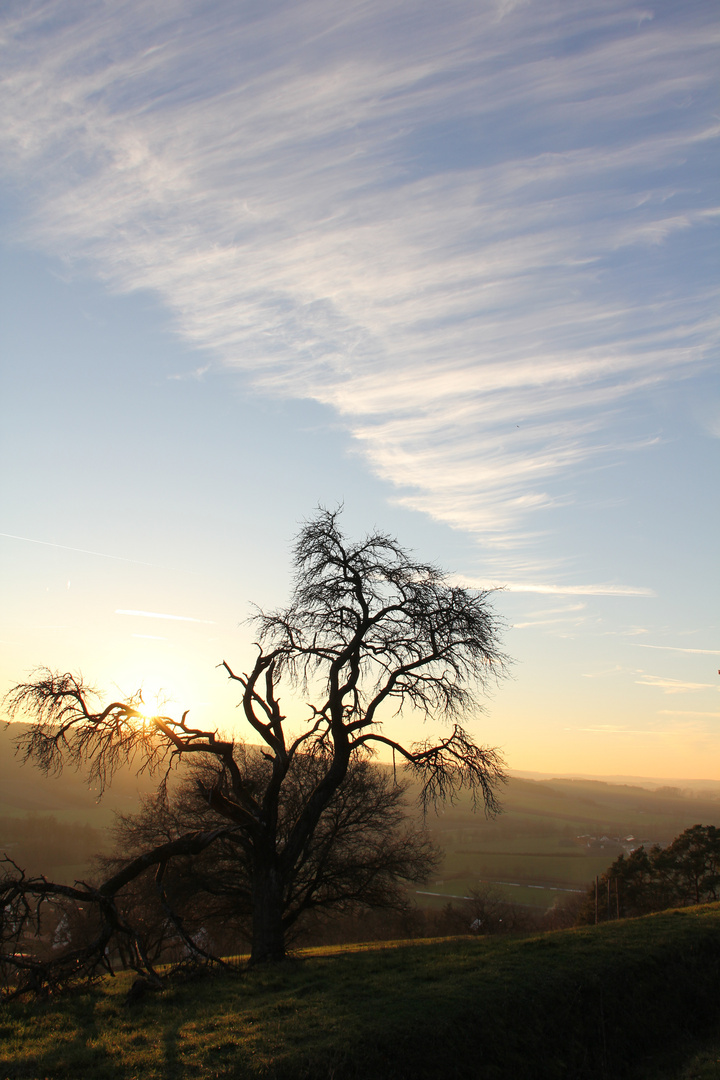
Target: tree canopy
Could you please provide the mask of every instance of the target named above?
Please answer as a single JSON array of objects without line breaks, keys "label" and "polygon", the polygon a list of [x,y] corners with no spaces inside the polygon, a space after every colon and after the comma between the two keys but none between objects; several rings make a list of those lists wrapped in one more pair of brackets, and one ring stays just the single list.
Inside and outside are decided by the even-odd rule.
[{"label": "tree canopy", "polygon": [[[720,828],[697,824],[685,830],[666,847],[655,845],[647,849],[642,845],[627,855],[622,853],[601,877],[597,910],[599,919],[643,915],[654,911],[720,900]],[[587,904],[581,916],[583,923],[595,920],[595,887],[589,891]]]}]

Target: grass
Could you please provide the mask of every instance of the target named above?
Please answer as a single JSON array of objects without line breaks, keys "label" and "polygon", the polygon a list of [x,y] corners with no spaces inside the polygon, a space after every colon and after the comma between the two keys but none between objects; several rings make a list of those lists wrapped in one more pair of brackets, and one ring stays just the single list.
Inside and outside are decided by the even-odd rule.
[{"label": "grass", "polygon": [[694,1055],[692,1060],[688,1063],[679,1075],[677,1080],[720,1080],[720,1035],[713,1040],[712,1046],[705,1049]]},{"label": "grass", "polygon": [[[316,950],[284,965],[176,984],[131,1006],[123,1004],[129,977],[107,980],[94,989],[35,1004],[9,1003],[0,1016],[0,1076],[5,1080],[61,1080],[80,1075],[99,1080],[183,1080],[194,1077],[282,1080],[392,1080],[440,1077],[450,1080],[657,1080],[664,1076],[710,1079],[714,1046],[697,1041],[717,1033],[720,1014],[716,991],[720,966],[720,906],[716,905],[523,939],[456,939],[360,949]],[[697,1074],[680,1073],[698,1050]]]}]

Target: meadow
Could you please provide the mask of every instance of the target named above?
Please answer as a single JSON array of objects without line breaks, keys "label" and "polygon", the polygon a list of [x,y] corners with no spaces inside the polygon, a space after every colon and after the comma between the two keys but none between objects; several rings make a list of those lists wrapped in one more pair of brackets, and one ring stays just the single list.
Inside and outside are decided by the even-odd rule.
[{"label": "meadow", "polygon": [[287,1080],[431,1080],[624,1080],[684,1080],[717,1077],[719,1020],[717,986],[720,973],[720,904],[525,938],[462,938],[302,953],[286,964],[187,979],[127,1005],[128,975],[107,979],[92,988],[39,1002],[7,1003],[0,1019],[0,1075],[6,1080],[62,1080],[85,1075],[97,1080],[182,1080],[199,1077]]}]

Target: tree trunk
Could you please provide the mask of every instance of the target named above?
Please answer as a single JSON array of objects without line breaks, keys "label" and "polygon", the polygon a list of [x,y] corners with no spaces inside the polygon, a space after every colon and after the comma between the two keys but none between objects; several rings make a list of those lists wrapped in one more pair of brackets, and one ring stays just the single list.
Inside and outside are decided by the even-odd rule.
[{"label": "tree trunk", "polygon": [[251,964],[283,960],[286,956],[283,923],[283,892],[281,874],[274,860],[271,865],[256,866],[254,875],[253,888],[252,939]]}]

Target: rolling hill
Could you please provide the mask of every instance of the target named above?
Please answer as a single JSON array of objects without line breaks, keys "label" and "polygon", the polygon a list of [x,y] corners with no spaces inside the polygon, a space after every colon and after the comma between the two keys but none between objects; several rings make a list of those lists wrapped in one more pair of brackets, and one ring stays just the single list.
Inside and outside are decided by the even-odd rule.
[{"label": "rolling hill", "polygon": [[[665,845],[691,824],[720,824],[720,793],[663,786],[656,788],[635,784],[566,777],[539,779],[512,776],[502,793],[503,813],[489,821],[464,798],[428,813],[425,823],[446,856],[436,878],[414,894],[420,906],[443,904],[454,897],[463,896],[480,882],[490,882],[511,901],[545,909],[573,890],[582,890],[622,852],[642,843]],[[20,858],[30,871],[63,876],[81,876],[92,854],[109,846],[109,828],[116,812],[131,813],[138,808],[141,796],[153,792],[157,780],[128,768],[119,771],[106,793],[88,787],[80,773],[68,768],[59,775],[47,777],[16,756],[14,740],[18,725],[0,728],[0,849]],[[408,813],[419,813],[410,801]]]}]

